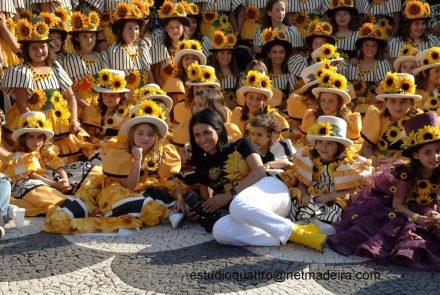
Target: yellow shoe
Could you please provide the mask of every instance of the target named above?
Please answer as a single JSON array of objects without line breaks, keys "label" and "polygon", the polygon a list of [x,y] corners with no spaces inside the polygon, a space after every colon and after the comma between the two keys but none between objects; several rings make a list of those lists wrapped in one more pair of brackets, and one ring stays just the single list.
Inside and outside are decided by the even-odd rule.
[{"label": "yellow shoe", "polygon": [[314,233],[323,234],[323,233],[317,225],[312,222],[309,224],[307,224],[308,228],[307,230],[311,232],[312,233]]},{"label": "yellow shoe", "polygon": [[290,234],[289,240],[321,252],[323,251],[323,247],[327,237],[326,235],[321,233],[313,232],[313,228],[317,226],[313,224],[301,225],[294,224],[291,235]]}]

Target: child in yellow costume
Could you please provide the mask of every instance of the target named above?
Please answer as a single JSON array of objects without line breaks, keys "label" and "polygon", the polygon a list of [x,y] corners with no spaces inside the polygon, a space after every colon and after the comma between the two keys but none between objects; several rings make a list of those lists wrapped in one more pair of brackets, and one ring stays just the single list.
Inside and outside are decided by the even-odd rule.
[{"label": "child in yellow costume", "polygon": [[[63,167],[64,163],[56,154],[53,148],[45,144],[53,137],[54,133],[51,128],[50,122],[46,120],[44,113],[38,112],[28,112],[20,116],[18,128],[12,133],[12,139],[17,143],[17,151],[13,153],[4,152],[9,155],[3,160],[3,165],[4,173],[11,178],[12,188],[12,193],[11,204],[21,207],[26,209],[26,216],[34,216],[46,213],[49,208],[63,201],[66,197],[63,193],[69,191],[71,188],[67,174]],[[58,173],[60,178],[57,181],[51,174],[46,172],[46,167],[50,168]]]},{"label": "child in yellow costume", "polygon": [[[109,232],[122,228],[137,228],[143,225],[154,226],[170,216],[170,209],[173,205],[180,211],[184,211],[184,201],[179,199],[179,193],[176,193],[176,186],[174,182],[168,179],[180,171],[180,158],[173,145],[162,145],[161,140],[168,133],[168,127],[162,119],[163,112],[152,100],[145,100],[131,110],[130,115],[131,119],[121,127],[118,144],[105,150],[101,153],[103,172],[105,176],[102,190],[94,201],[84,202],[85,198],[81,197],[64,202],[61,206],[48,214],[44,231],[70,234],[88,232]],[[178,197],[177,203],[172,195]]]}]

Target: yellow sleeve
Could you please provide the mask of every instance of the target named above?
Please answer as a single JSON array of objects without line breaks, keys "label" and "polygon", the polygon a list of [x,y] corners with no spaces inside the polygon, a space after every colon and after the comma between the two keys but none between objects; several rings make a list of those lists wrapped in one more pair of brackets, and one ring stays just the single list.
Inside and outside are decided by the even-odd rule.
[{"label": "yellow sleeve", "polygon": [[226,123],[224,124],[226,129],[227,130],[230,141],[234,142],[241,138],[242,138],[242,134],[239,128],[236,124],[232,123]]},{"label": "yellow sleeve", "polygon": [[229,123],[231,122],[232,114],[232,112],[229,108],[225,107],[226,109],[226,122]]},{"label": "yellow sleeve", "polygon": [[293,93],[292,93],[287,100],[287,104],[288,114],[291,118],[299,120],[303,120],[304,115],[307,110],[309,109],[308,107],[302,100],[304,97],[300,95]]},{"label": "yellow sleeve", "polygon": [[381,134],[381,118],[379,109],[378,109],[374,106],[370,106],[367,110],[367,111],[364,118],[363,123],[361,134],[364,139],[374,146],[378,144]]},{"label": "yellow sleeve", "polygon": [[40,154],[41,158],[45,165],[56,171],[58,169],[64,167],[64,163],[62,159],[58,157],[57,153],[54,148],[55,147],[48,147],[41,149]]},{"label": "yellow sleeve", "polygon": [[191,119],[192,115],[192,111],[187,105],[185,102],[181,102],[177,104],[176,104],[173,110],[174,118],[175,121],[179,123],[183,122],[187,120],[189,121]]},{"label": "yellow sleeve", "polygon": [[86,107],[83,112],[82,115],[82,120],[83,124],[92,125],[92,126],[101,127],[101,122],[102,118],[101,114],[98,110],[96,106],[91,105],[87,107]]},{"label": "yellow sleeve", "polygon": [[104,148],[101,153],[100,156],[102,160],[102,167],[103,173],[109,176],[120,177],[128,177],[134,164],[134,160],[131,154],[126,149],[110,148]]},{"label": "yellow sleeve", "polygon": [[315,113],[313,109],[310,109],[305,112],[301,126],[301,131],[306,134],[309,128],[316,123],[317,119]]},{"label": "yellow sleeve", "polygon": [[362,123],[360,113],[356,112],[353,112],[348,116],[347,121],[347,138],[352,139],[350,140],[355,140],[359,138],[362,127]]},{"label": "yellow sleeve", "polygon": [[16,152],[8,157],[3,166],[4,172],[7,175],[14,181],[28,177],[33,171],[39,174],[44,174],[45,170],[41,166],[36,153],[28,153]]},{"label": "yellow sleeve", "polygon": [[241,119],[242,112],[242,108],[241,107],[237,107],[233,110],[231,118],[231,123],[233,123],[238,126],[238,127],[243,135],[244,131],[244,130],[246,122]]},{"label": "yellow sleeve", "polygon": [[157,172],[158,175],[160,179],[167,179],[176,174],[180,172],[181,166],[181,160],[179,155],[176,149],[173,145],[167,144],[169,145],[164,145],[163,148],[162,160]]}]

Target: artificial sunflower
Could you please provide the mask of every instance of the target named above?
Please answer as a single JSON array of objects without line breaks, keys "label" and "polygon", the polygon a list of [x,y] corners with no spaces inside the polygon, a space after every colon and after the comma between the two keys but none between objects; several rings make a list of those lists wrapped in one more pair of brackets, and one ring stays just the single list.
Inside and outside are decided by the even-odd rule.
[{"label": "artificial sunflower", "polygon": [[212,36],[212,47],[216,49],[223,48],[226,43],[227,43],[227,39],[223,31],[218,30],[214,32]]},{"label": "artificial sunflower", "polygon": [[28,40],[31,38],[32,34],[32,26],[27,19],[23,18],[25,19],[20,19],[17,23],[17,29],[16,27],[18,40]]},{"label": "artificial sunflower", "polygon": [[333,28],[331,24],[327,22],[324,22],[321,24],[322,28],[322,32],[327,35],[331,35],[333,30]]},{"label": "artificial sunflower", "polygon": [[132,15],[137,18],[141,18],[142,16],[142,12],[138,5],[133,5],[132,8]]},{"label": "artificial sunflower", "polygon": [[153,101],[148,99],[147,99],[143,101],[142,101],[140,105],[137,113],[136,116],[144,116],[146,115],[158,117],[160,115],[161,111],[160,107]]},{"label": "artificial sunflower", "polygon": [[267,89],[271,89],[272,87],[271,81],[269,77],[267,76],[261,76],[260,80],[260,84],[262,88]]},{"label": "artificial sunflower", "polygon": [[353,84],[354,89],[356,94],[358,97],[360,96],[366,91],[367,87],[366,83],[362,80],[356,80]]},{"label": "artificial sunflower", "polygon": [[261,36],[262,43],[264,44],[274,39],[274,35],[273,31],[271,27],[264,29]]},{"label": "artificial sunflower", "polygon": [[119,91],[125,88],[126,84],[125,78],[117,75],[115,75],[111,80],[111,88],[116,91]]},{"label": "artificial sunflower", "polygon": [[201,72],[200,77],[202,82],[211,82],[215,80],[215,70],[213,68],[209,67],[205,67]]},{"label": "artificial sunflower", "polygon": [[109,25],[111,21],[111,14],[108,12],[104,12],[101,14],[100,21],[102,26],[104,27]]},{"label": "artificial sunflower", "polygon": [[186,13],[185,8],[182,3],[178,3],[176,4],[175,4],[174,8],[174,12],[179,16],[186,16]]},{"label": "artificial sunflower", "polygon": [[426,10],[424,4],[417,0],[412,0],[407,3],[404,9],[404,13],[407,18],[410,19],[415,19],[422,18],[425,16]]},{"label": "artificial sunflower", "polygon": [[98,83],[99,83],[101,87],[109,86],[111,85],[110,81],[112,80],[113,76],[110,70],[106,69],[104,69],[100,71],[98,75]]},{"label": "artificial sunflower", "polygon": [[64,102],[64,100],[62,94],[58,91],[54,91],[52,95],[51,96],[50,100],[51,102],[54,106],[60,103]]},{"label": "artificial sunflower", "polygon": [[30,20],[32,18],[33,14],[32,10],[26,9],[20,9],[20,19],[25,19]]},{"label": "artificial sunflower", "polygon": [[287,35],[284,31],[280,30],[278,30],[274,32],[275,38],[278,39],[283,40],[287,40]]},{"label": "artificial sunflower", "polygon": [[380,139],[378,145],[378,149],[381,151],[386,151],[388,148],[388,144],[384,139]]},{"label": "artificial sunflower", "polygon": [[77,11],[75,12],[73,12],[70,19],[72,31],[79,31],[86,27],[87,20],[86,18],[81,12]]},{"label": "artificial sunflower", "polygon": [[194,50],[201,51],[202,51],[202,46],[199,41],[195,40],[190,40],[189,44],[189,48]]},{"label": "artificial sunflower", "polygon": [[253,70],[249,70],[251,71],[248,71],[246,78],[244,82],[245,87],[246,86],[250,86],[254,85],[254,84],[259,76],[262,75],[257,71]]},{"label": "artificial sunflower", "polygon": [[33,32],[35,37],[40,40],[46,38],[47,38],[49,31],[49,26],[44,22],[37,22],[33,27],[34,32]]},{"label": "artificial sunflower", "polygon": [[69,122],[70,117],[70,113],[65,105],[61,104],[57,104],[59,105],[56,105],[52,111],[53,111],[53,116],[56,120],[57,121],[63,124],[68,124]]},{"label": "artificial sunflower", "polygon": [[301,28],[305,27],[308,24],[309,20],[308,15],[304,12],[295,12],[293,18],[293,22],[296,27]]},{"label": "artificial sunflower", "polygon": [[199,64],[197,63],[192,63],[188,68],[187,70],[187,74],[190,81],[194,81],[199,79],[201,73],[201,69]]},{"label": "artificial sunflower", "polygon": [[232,47],[236,44],[237,40],[237,37],[233,34],[229,34],[225,37],[227,37],[227,43],[228,47]]},{"label": "artificial sunflower", "polygon": [[77,93],[79,97],[83,99],[87,98],[90,95],[91,91],[95,85],[96,84],[93,76],[91,75],[87,75],[82,79],[74,82],[74,83],[72,87],[75,93]]},{"label": "artificial sunflower", "polygon": [[157,171],[159,167],[159,163],[158,162],[151,158],[152,159],[147,159],[145,167],[148,172],[155,172]]},{"label": "artificial sunflower", "polygon": [[128,109],[126,105],[122,104],[123,105],[119,105],[116,109],[115,112],[118,116],[123,117],[125,117],[128,113]]},{"label": "artificial sunflower", "polygon": [[57,7],[54,12],[55,16],[59,17],[63,22],[67,22],[69,14],[65,8],[60,6],[61,7]]},{"label": "artificial sunflower", "polygon": [[407,77],[405,76],[404,76],[399,79],[400,80],[400,84],[399,87],[403,93],[407,94],[411,94],[415,93],[415,85],[413,81]]},{"label": "artificial sunflower", "polygon": [[321,61],[323,59],[328,59],[340,56],[338,54],[335,46],[331,44],[325,44],[321,46],[319,56],[321,57]]},{"label": "artificial sunflower", "polygon": [[210,9],[203,15],[203,21],[205,21],[207,23],[211,24],[217,20],[219,16],[218,17],[218,12],[216,10]]},{"label": "artificial sunflower", "polygon": [[375,31],[373,23],[364,23],[360,29],[359,30],[359,36],[361,37],[365,37],[373,35]]},{"label": "artificial sunflower", "polygon": [[424,195],[422,194],[428,195],[431,191],[431,186],[429,181],[427,180],[417,180],[417,188],[419,195]]},{"label": "artificial sunflower", "polygon": [[389,72],[388,71],[385,78],[382,82],[382,87],[385,93],[391,93],[397,87],[399,79],[397,73]]},{"label": "artificial sunflower", "polygon": [[432,47],[428,52],[428,57],[431,64],[438,63],[440,63],[440,48],[436,47]]},{"label": "artificial sunflower", "polygon": [[384,39],[386,37],[386,33],[384,32],[385,31],[379,28],[377,28],[374,33],[376,35],[374,36],[380,39]]},{"label": "artificial sunflower", "polygon": [[195,15],[199,15],[200,13],[200,11],[198,5],[194,3],[189,3],[190,10],[189,8],[188,13],[188,14]]},{"label": "artificial sunflower", "polygon": [[[118,3],[116,7],[114,12],[114,16],[116,20],[125,18],[126,16],[131,14],[131,7],[128,3],[122,2],[123,3]],[[159,10],[159,15],[161,12],[161,10]],[[166,2],[168,2],[167,0]],[[165,6],[165,3],[164,4]]]},{"label": "artificial sunflower", "polygon": [[238,181],[248,175],[250,171],[248,166],[245,160],[242,156],[238,151],[235,151],[229,154],[228,153],[228,158],[225,163],[223,167],[223,171],[226,173],[225,177],[232,181]]},{"label": "artificial sunflower", "polygon": [[435,139],[439,138],[439,129],[435,127],[429,126],[424,126],[424,127],[417,131],[417,142],[418,144],[432,141]]},{"label": "artificial sunflower", "polygon": [[139,87],[139,86],[141,82],[141,75],[139,71],[140,70],[134,70],[134,71],[129,74],[129,75],[125,77],[127,88],[131,90],[134,90]]},{"label": "artificial sunflower", "polygon": [[345,90],[347,87],[347,82],[345,78],[341,75],[334,74],[333,78],[332,79],[334,87],[341,90]]},{"label": "artificial sunflower", "polygon": [[55,17],[52,13],[46,12],[40,12],[39,16],[51,29],[55,24]]},{"label": "artificial sunflower", "polygon": [[98,14],[96,12],[92,11],[91,11],[88,16],[88,22],[89,26],[95,29],[99,26],[100,22],[100,18]]},{"label": "artificial sunflower", "polygon": [[380,18],[377,22],[378,23],[380,28],[385,29],[391,26],[388,18],[384,17]]},{"label": "artificial sunflower", "polygon": [[103,118],[104,126],[104,127],[108,128],[112,128],[116,126],[117,121],[115,117],[111,115],[107,115]]},{"label": "artificial sunflower", "polygon": [[42,110],[46,103],[47,98],[46,94],[43,90],[37,89],[35,89],[32,94],[27,104],[29,108],[33,111],[38,111]]},{"label": "artificial sunflower", "polygon": [[221,15],[220,15],[218,19],[221,25],[225,25],[229,23],[229,19],[227,15],[223,14]]},{"label": "artificial sunflower", "polygon": [[319,85],[326,86],[330,86],[330,84],[333,72],[328,70],[323,70],[321,75],[320,77],[316,77],[318,81]]},{"label": "artificial sunflower", "polygon": [[392,142],[396,142],[401,139],[401,129],[394,125],[391,125],[387,130],[385,134],[389,142],[394,143]]},{"label": "artificial sunflower", "polygon": [[410,44],[409,43],[405,43],[400,50],[400,55],[403,56],[415,56],[418,52],[419,51]]},{"label": "artificial sunflower", "polygon": [[248,6],[246,10],[244,15],[246,20],[252,20],[256,22],[258,22],[260,19],[260,11],[257,7],[253,6]]}]

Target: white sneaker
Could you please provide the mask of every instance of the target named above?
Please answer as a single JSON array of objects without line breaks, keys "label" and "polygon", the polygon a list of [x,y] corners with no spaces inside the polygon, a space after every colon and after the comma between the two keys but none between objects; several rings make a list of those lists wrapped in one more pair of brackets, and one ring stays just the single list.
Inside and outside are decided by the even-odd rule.
[{"label": "white sneaker", "polygon": [[321,221],[315,217],[311,219],[311,223],[312,221],[321,231],[327,235],[334,235],[335,233],[336,232],[334,227],[330,224],[325,223]]},{"label": "white sneaker", "polygon": [[184,216],[184,214],[179,212],[172,211],[169,216],[169,220],[173,228],[176,229],[179,225],[182,220],[183,220]]},{"label": "white sneaker", "polygon": [[[5,229],[3,225],[0,225],[0,239],[2,239],[5,235]],[[1,215],[0,218],[2,218]]]}]

